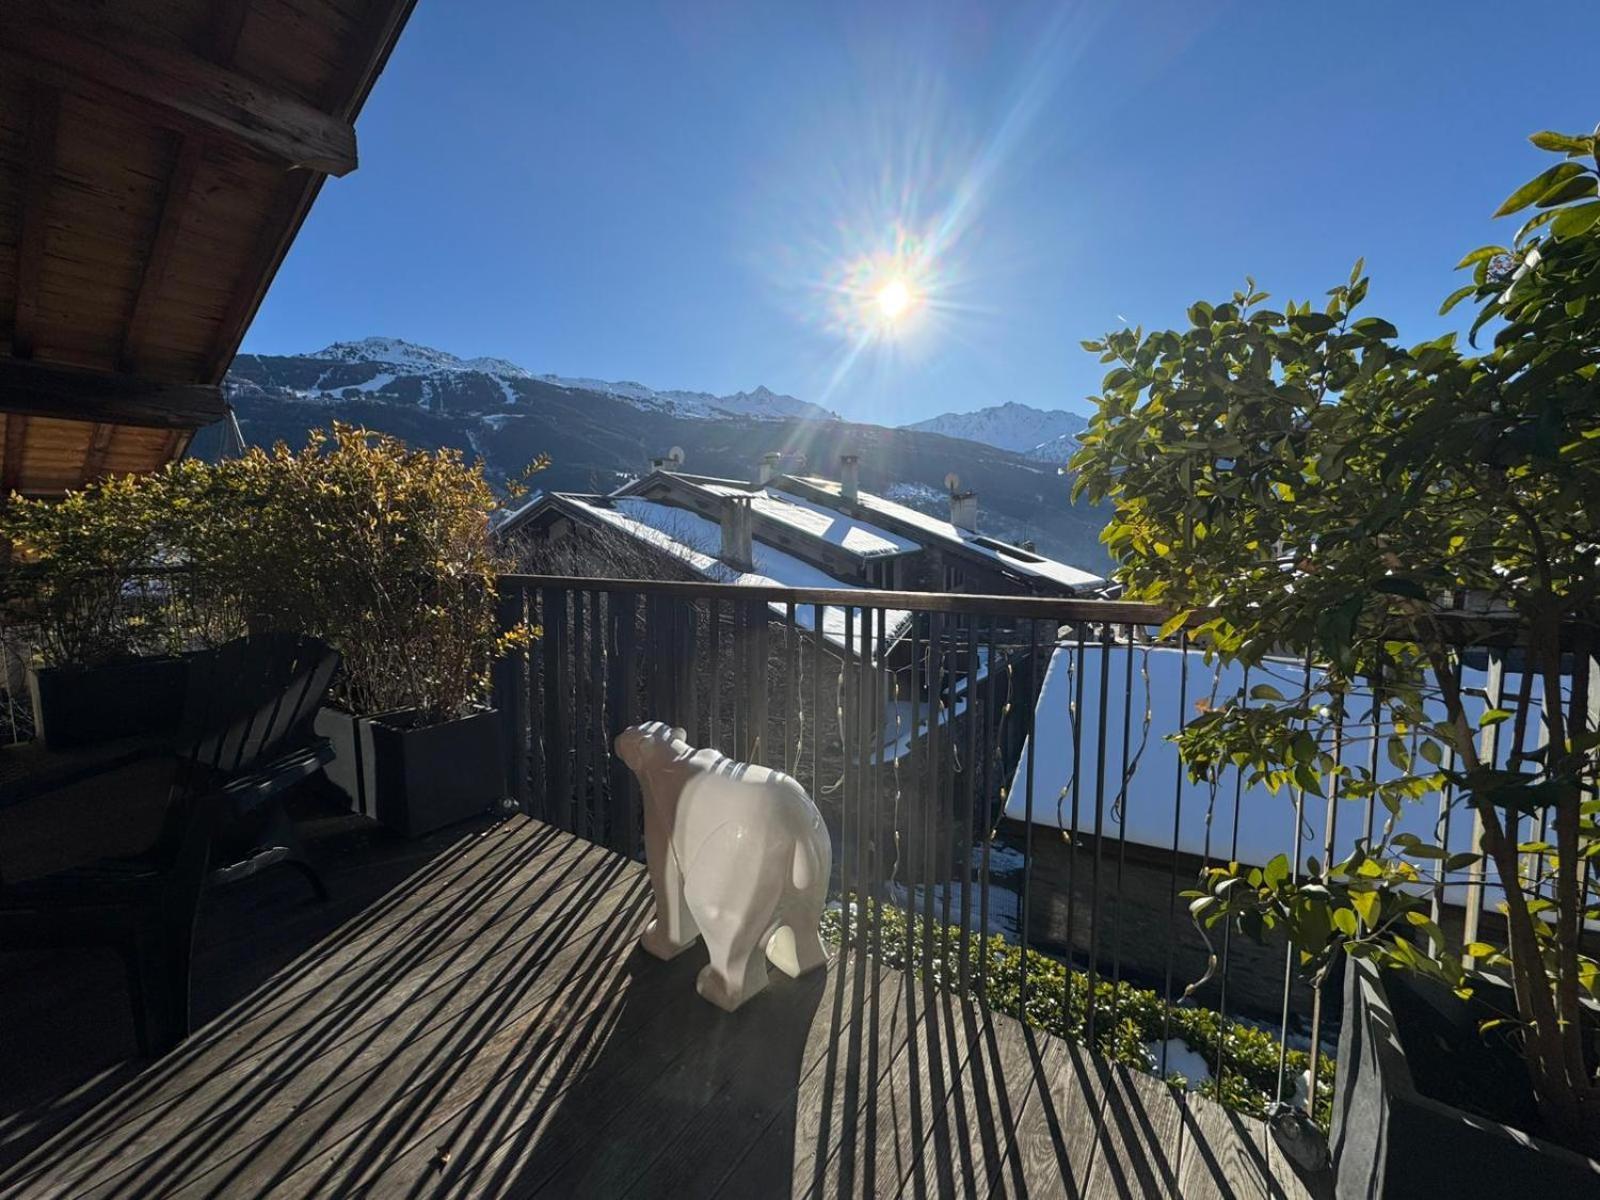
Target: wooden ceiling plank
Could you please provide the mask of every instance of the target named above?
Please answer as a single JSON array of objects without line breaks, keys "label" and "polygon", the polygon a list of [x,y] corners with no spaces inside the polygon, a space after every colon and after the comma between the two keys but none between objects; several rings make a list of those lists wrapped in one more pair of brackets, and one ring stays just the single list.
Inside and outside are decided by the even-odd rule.
[{"label": "wooden ceiling plank", "polygon": [[30,93],[26,148],[25,179],[22,198],[21,227],[16,250],[16,294],[11,341],[12,355],[22,359],[32,358],[38,331],[38,304],[46,246],[49,204],[55,172],[55,159],[61,94],[51,87],[34,87]]},{"label": "wooden ceiling plank", "polygon": [[356,137],[352,124],[190,52],[148,44],[129,31],[101,23],[67,26],[26,19],[9,23],[0,51],[0,63],[24,75],[86,95],[129,96],[164,113],[181,131],[200,129],[249,147],[267,157],[322,174],[343,176],[357,167]]},{"label": "wooden ceiling plank", "polygon": [[71,420],[190,430],[223,418],[227,410],[219,384],[171,383],[127,376],[111,375],[0,358],[0,411]]}]

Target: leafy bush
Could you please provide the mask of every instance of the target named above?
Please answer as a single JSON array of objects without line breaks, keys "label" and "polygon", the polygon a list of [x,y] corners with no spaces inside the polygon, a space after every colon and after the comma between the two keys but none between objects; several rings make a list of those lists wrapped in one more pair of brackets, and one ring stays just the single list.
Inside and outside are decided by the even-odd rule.
[{"label": "leafy bush", "polygon": [[[178,462],[155,474],[100,482],[55,503],[14,498],[0,516],[0,530],[29,562],[29,604],[41,621],[46,658],[87,664],[164,647],[211,643],[244,631],[289,630],[323,637],[341,652],[344,668],[334,698],[358,714],[416,707],[432,722],[462,715],[487,695],[489,663],[507,644],[523,642],[536,631],[497,632],[497,581],[502,565],[489,534],[489,519],[497,501],[479,466],[467,466],[458,450],[415,451],[396,438],[336,423],[331,432],[312,431],[303,450],[256,448],[223,463]],[[147,607],[129,603],[130,584],[156,567],[168,568],[166,595],[186,601],[168,605],[155,631]]]},{"label": "leafy bush", "polygon": [[[972,936],[967,985],[960,980],[960,927],[935,925],[925,928],[933,956],[924,955],[925,921],[910,917],[911,954],[907,954],[907,914],[899,907],[866,902],[864,945],[883,964],[929,978],[947,990],[972,995],[992,1010],[1020,1019],[1032,1026],[1091,1047],[1103,1055],[1132,1068],[1154,1073],[1157,1067],[1145,1045],[1179,1037],[1211,1065],[1222,1052],[1223,1076],[1202,1082],[1197,1090],[1247,1115],[1261,1117],[1278,1095],[1280,1042],[1273,1035],[1252,1026],[1226,1021],[1216,1011],[1167,1002],[1154,991],[1096,977],[1094,984],[1095,1029],[1092,1044],[1087,1035],[1090,982],[1087,975],[1033,949],[1026,952],[1000,935]],[[1310,1066],[1310,1054],[1290,1048],[1283,1058],[1282,1093],[1291,1097]],[[1320,1090],[1315,1117],[1325,1128],[1331,1118],[1333,1056],[1323,1055],[1319,1067]],[[825,912],[822,935],[832,944],[863,944],[853,930],[847,935],[844,908]],[[1189,1082],[1170,1070],[1166,1079],[1177,1087]],[[847,908],[854,922],[862,913],[853,899]],[[879,943],[876,928],[881,918],[883,941]],[[1025,968],[1027,984],[1024,1006],[1022,982]]]},{"label": "leafy bush", "polygon": [[160,491],[145,479],[126,477],[98,482],[55,503],[14,498],[0,510],[0,542],[11,545],[14,561],[5,578],[7,636],[17,629],[40,666],[93,667],[144,655],[174,653],[187,648],[212,623],[195,610],[189,591],[173,574],[161,570],[165,512]]},{"label": "leafy bush", "polygon": [[340,650],[345,664],[335,698],[354,713],[417,707],[433,722],[460,716],[487,694],[489,666],[497,648],[496,579],[501,567],[487,530],[496,499],[479,466],[466,466],[458,450],[417,451],[396,438],[336,423],[331,432],[313,431],[304,449],[249,450],[240,458],[215,465],[187,462],[173,466],[161,480],[173,512],[170,542],[205,587],[233,595],[251,629],[289,629],[321,635]]}]

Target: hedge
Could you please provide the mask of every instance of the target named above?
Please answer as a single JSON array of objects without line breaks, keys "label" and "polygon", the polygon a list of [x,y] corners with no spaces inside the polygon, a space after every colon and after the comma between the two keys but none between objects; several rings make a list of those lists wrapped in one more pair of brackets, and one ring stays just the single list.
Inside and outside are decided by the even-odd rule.
[{"label": "hedge", "polygon": [[[1216,1011],[1177,1002],[1169,1004],[1152,990],[1096,977],[1094,984],[1095,1027],[1092,1048],[1113,1060],[1152,1074],[1157,1071],[1145,1044],[1178,1037],[1214,1067],[1221,1046],[1223,1073],[1199,1084],[1199,1091],[1244,1114],[1261,1118],[1278,1094],[1280,1042],[1276,1036],[1253,1026],[1225,1020]],[[1027,992],[1025,1010],[1022,1001],[1023,952],[998,933],[981,938],[971,934],[967,992],[995,1011],[1015,1017],[1040,1029],[1087,1046],[1088,975],[1036,950],[1026,951]],[[945,989],[960,992],[960,927],[934,924],[925,932],[922,918],[912,918],[910,955],[907,951],[906,913],[898,907],[868,903],[864,938],[867,951],[886,965],[926,976]],[[1332,1055],[1321,1056],[1316,1118],[1325,1129],[1331,1117]],[[1288,1098],[1310,1066],[1310,1055],[1290,1048],[1285,1056],[1282,1092]],[[844,909],[830,909],[823,919],[823,936],[836,947],[844,941]],[[1189,1082],[1173,1070],[1165,1078],[1178,1088]],[[879,945],[876,934],[880,914],[884,945]],[[848,907],[853,921],[859,911],[853,899]]]}]

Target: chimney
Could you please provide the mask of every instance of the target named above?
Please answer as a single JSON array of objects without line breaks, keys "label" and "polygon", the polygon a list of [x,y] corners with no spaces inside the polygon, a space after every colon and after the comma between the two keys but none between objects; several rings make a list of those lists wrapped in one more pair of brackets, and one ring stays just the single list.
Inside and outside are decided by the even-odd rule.
[{"label": "chimney", "polygon": [[721,542],[720,547],[720,557],[725,564],[738,571],[745,572],[754,570],[753,557],[752,514],[749,495],[726,496],[720,523]]},{"label": "chimney", "polygon": [[852,453],[844,453],[840,457],[841,498],[847,502],[852,503],[857,502],[859,495],[859,455]]},{"label": "chimney", "polygon": [[761,485],[769,483],[779,472],[781,457],[780,452],[766,452],[761,458],[756,482]]},{"label": "chimney", "polygon": [[952,524],[961,529],[974,533],[978,531],[977,524],[978,520],[977,493],[973,491],[960,491],[952,490],[950,494],[950,520]]}]

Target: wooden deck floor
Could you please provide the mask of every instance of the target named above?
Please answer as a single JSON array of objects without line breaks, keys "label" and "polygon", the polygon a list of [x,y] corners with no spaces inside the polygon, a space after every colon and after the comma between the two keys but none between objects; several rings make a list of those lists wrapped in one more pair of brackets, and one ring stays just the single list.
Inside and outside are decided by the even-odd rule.
[{"label": "wooden deck floor", "polygon": [[[641,867],[535,822],[518,818],[380,861],[353,860],[333,874],[334,902],[318,906],[294,894],[293,881],[267,884],[206,918],[196,1001],[207,1022],[177,1051],[152,1065],[119,1060],[127,1008],[115,971],[55,1004],[40,1000],[51,985],[24,982],[35,965],[2,959],[7,1075],[0,1083],[0,1196],[41,1196],[1125,1196],[1246,1197],[1307,1194],[1260,1127],[1002,1017],[993,1017],[868,960],[846,959],[800,982],[782,977],[735,1016],[720,1014],[693,994],[699,952],[662,964],[633,950],[649,899]],[[98,1072],[69,1065],[85,1037],[100,1056]],[[94,1010],[102,1028],[72,1032]]]}]

